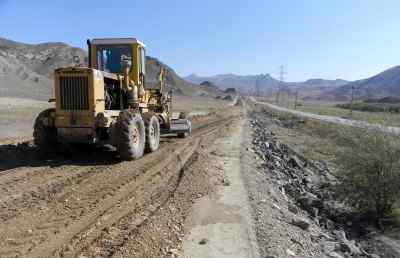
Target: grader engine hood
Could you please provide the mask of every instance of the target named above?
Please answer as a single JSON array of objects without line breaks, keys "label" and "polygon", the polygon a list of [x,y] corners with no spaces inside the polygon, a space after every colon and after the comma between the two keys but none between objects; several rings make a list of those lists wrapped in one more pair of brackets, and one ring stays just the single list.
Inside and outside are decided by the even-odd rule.
[{"label": "grader engine hood", "polygon": [[102,72],[95,69],[79,67],[77,68],[63,68],[55,70],[55,85],[56,113],[55,124],[57,128],[69,128],[74,127],[85,128],[92,128],[94,125],[94,121],[97,114],[104,111],[105,107],[104,90],[104,80]]}]

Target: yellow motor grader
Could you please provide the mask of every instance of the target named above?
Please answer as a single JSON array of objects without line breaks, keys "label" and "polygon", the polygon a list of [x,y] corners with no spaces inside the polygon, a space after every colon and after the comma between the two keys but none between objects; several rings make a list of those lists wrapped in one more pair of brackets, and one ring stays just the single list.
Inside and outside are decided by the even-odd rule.
[{"label": "yellow motor grader", "polygon": [[191,133],[191,122],[181,113],[177,119],[173,119],[171,110],[172,94],[166,91],[164,83],[164,72],[161,68],[158,82],[151,86],[146,83],[146,64],[145,45],[135,38],[101,38],[87,41],[88,47],[88,67],[77,67],[62,68],[55,70],[55,98],[49,101],[55,102],[55,107],[41,112],[36,119],[34,127],[34,141],[41,152],[48,153],[59,143],[67,144],[76,143],[109,144],[115,146],[122,160],[133,160],[142,157],[145,152],[153,152],[159,148],[160,134],[176,134],[180,137],[185,137]]}]

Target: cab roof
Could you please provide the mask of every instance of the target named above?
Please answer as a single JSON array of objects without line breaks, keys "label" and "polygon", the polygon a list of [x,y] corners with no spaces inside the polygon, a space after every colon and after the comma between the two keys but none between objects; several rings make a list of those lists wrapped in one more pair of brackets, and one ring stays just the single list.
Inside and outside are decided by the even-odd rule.
[{"label": "cab roof", "polygon": [[108,45],[127,44],[132,44],[136,43],[142,46],[142,47],[146,47],[144,43],[141,42],[135,38],[98,38],[92,40],[91,43],[95,45]]}]

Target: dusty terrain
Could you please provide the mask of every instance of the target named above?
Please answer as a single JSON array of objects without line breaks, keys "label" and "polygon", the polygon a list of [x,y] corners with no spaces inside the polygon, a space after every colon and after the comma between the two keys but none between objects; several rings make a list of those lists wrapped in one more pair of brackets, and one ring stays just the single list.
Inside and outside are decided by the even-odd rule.
[{"label": "dusty terrain", "polygon": [[6,97],[0,97],[0,140],[6,138],[15,138],[32,137],[32,130],[35,118],[42,111],[52,106],[47,102],[34,100]]},{"label": "dusty terrain", "polygon": [[[30,138],[32,135],[34,121],[38,114],[45,109],[53,107],[55,105],[45,101],[8,97],[0,97],[0,118],[2,122],[0,124],[0,141],[12,138],[23,139]],[[229,105],[232,102],[220,100],[218,101],[211,97],[174,96],[173,112],[179,112],[183,111],[191,113],[194,115],[202,115],[215,112]]]},{"label": "dusty terrain", "polygon": [[[1,188],[1,200],[0,257],[51,257],[55,256],[70,257],[81,254],[109,257],[113,254],[131,258],[130,254],[124,254],[124,247],[131,244],[130,239],[137,240],[134,236],[141,225],[146,224],[151,216],[170,199],[178,186],[195,191],[190,185],[180,184],[187,166],[199,160],[203,155],[201,149],[211,145],[212,140],[220,134],[236,115],[233,111],[225,114],[217,114],[193,119],[194,129],[193,136],[188,139],[163,138],[160,150],[134,162],[120,162],[112,151],[102,148],[94,150],[84,148],[70,155],[58,154],[48,160],[36,159],[35,148],[28,143],[1,146],[2,153],[0,182]],[[134,252],[136,256],[147,256],[147,250],[142,248],[136,252],[133,246],[127,252]],[[197,199],[197,195],[186,196],[188,191],[184,190],[185,197]],[[199,180],[193,184],[207,185]],[[207,191],[207,186],[198,191]],[[159,252],[154,256],[162,256]],[[178,219],[177,216],[170,219]],[[202,159],[199,164],[206,160]]]},{"label": "dusty terrain", "polygon": [[[114,151],[106,147],[90,148],[84,146],[69,153],[57,153],[45,160],[37,158],[35,146],[29,141],[15,139],[0,146],[0,257],[244,257],[380,257],[371,253],[379,254],[383,257],[396,257],[390,246],[381,244],[372,236],[363,239],[353,236],[340,221],[332,220],[328,209],[331,202],[320,204],[326,193],[322,186],[330,184],[332,176],[329,163],[329,150],[310,144],[310,135],[300,127],[293,127],[270,117],[256,106],[241,100],[232,106],[232,102],[201,98],[178,97],[175,110],[193,110],[192,122],[194,126],[193,135],[186,139],[163,137],[160,150],[134,162],[121,162]],[[334,144],[328,141],[325,145]]]}]

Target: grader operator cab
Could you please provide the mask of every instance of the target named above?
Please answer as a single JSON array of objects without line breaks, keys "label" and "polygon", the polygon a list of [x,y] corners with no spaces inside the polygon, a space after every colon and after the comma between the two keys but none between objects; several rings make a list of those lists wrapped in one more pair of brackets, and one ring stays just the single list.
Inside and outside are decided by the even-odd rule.
[{"label": "grader operator cab", "polygon": [[160,70],[159,79],[155,88],[146,84],[145,53],[145,45],[134,38],[109,38],[88,40],[88,67],[76,67],[62,68],[55,70],[55,100],[55,108],[46,110],[40,113],[36,119],[34,127],[34,141],[41,152],[49,152],[59,143],[67,144],[78,143],[112,144],[118,151],[121,158],[125,160],[132,160],[140,158],[144,152],[152,152],[158,149],[160,140],[160,134],[176,134],[180,137],[185,137],[191,133],[191,123],[181,114],[178,119],[173,119],[171,107],[172,99],[171,93],[166,91],[164,83],[164,71]]}]

